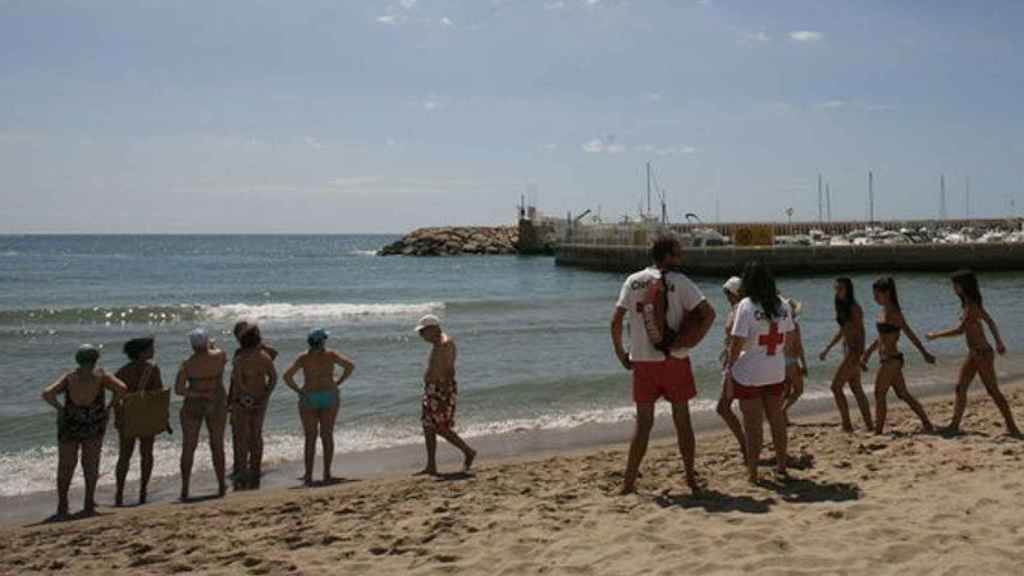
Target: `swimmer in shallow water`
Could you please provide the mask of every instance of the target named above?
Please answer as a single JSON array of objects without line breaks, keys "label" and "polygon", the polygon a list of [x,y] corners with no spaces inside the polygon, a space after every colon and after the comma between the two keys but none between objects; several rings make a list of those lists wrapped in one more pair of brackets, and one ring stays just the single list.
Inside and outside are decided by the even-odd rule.
[{"label": "swimmer in shallow water", "polygon": [[[308,350],[298,355],[283,375],[286,385],[299,395],[298,409],[305,436],[305,466],[304,485],[312,486],[317,437],[320,438],[323,450],[323,479],[326,484],[333,479],[331,470],[334,453],[334,430],[340,406],[339,388],[353,373],[354,363],[347,357],[325,346],[330,334],[324,329],[314,329],[307,337]],[[303,386],[299,387],[294,378],[300,369],[303,374]],[[335,379],[335,366],[342,368],[342,374]]]}]

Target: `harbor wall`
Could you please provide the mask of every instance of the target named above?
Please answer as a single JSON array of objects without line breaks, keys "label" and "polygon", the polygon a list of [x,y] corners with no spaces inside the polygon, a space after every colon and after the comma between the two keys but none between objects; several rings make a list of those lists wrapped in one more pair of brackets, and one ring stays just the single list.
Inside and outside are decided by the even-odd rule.
[{"label": "harbor wall", "polygon": [[[761,260],[769,264],[777,275],[802,275],[897,271],[946,272],[967,268],[979,271],[1024,271],[1024,245],[1018,244],[974,244],[869,245],[865,246],[804,246],[683,248],[683,267],[689,274],[722,277],[740,273],[748,261]],[[564,244],[556,248],[556,265],[590,270],[625,273],[641,269],[649,264],[646,246],[605,246]]]}]

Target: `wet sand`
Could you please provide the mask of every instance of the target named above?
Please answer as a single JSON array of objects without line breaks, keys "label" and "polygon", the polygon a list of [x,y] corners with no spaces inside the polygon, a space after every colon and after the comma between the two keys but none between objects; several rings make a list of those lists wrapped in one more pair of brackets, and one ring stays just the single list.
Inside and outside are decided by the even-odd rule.
[{"label": "wet sand", "polygon": [[[472,476],[453,473],[439,479],[395,475],[310,489],[282,488],[189,504],[161,503],[115,511],[102,507],[102,516],[57,524],[10,526],[0,529],[0,574],[63,571],[76,574],[142,573],[267,574],[291,573],[530,574],[1019,574],[1024,558],[1024,442],[1006,436],[999,413],[977,384],[959,437],[922,434],[917,419],[895,399],[891,399],[888,434],[842,433],[834,415],[798,417],[791,433],[791,452],[799,464],[787,482],[773,477],[765,465],[762,486],[747,485],[733,437],[716,431],[698,438],[698,469],[708,488],[705,496],[693,497],[682,480],[679,457],[672,443],[659,440],[648,453],[637,495],[618,496],[626,443],[542,457],[482,461]],[[951,393],[925,403],[936,424],[948,422],[952,409]],[[1004,386],[1019,421],[1024,421],[1024,385]]]}]

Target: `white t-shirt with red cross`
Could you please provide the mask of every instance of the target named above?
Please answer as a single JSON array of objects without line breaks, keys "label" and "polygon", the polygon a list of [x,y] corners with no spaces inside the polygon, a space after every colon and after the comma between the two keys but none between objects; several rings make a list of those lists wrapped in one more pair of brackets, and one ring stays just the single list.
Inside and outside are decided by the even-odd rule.
[{"label": "white t-shirt with red cross", "polygon": [[[617,307],[627,310],[629,314],[630,352],[630,360],[634,362],[657,362],[665,360],[665,355],[654,347],[647,334],[642,309],[648,287],[653,282],[660,281],[662,272],[653,266],[629,276],[620,292]],[[678,331],[685,313],[695,308],[706,299],[697,286],[683,274],[675,272],[668,272],[665,278],[668,289],[668,305],[666,317],[669,328]],[[674,358],[688,358],[689,350],[685,348],[670,351]]]},{"label": "white t-shirt with red cross", "polygon": [[761,306],[755,303],[749,297],[744,299],[738,304],[731,334],[745,339],[744,347],[732,368],[732,376],[737,383],[747,386],[764,386],[778,384],[785,380],[785,334],[795,329],[791,307],[780,301],[777,316],[769,321]]}]

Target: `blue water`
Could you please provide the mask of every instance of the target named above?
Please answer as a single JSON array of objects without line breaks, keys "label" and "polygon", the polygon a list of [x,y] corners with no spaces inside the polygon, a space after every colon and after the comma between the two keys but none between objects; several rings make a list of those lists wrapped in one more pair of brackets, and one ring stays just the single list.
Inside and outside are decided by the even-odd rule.
[{"label": "blue water", "polygon": [[[470,437],[528,429],[573,428],[585,423],[622,421],[631,417],[629,375],[620,369],[609,347],[608,324],[622,276],[556,268],[551,258],[495,257],[409,258],[373,256],[373,251],[396,238],[383,236],[0,236],[0,339],[5,355],[0,381],[0,496],[51,490],[55,458],[54,412],[39,399],[40,390],[73,366],[72,353],[83,341],[104,346],[103,366],[113,371],[124,362],[119,346],[128,338],[149,333],[157,336],[157,359],[167,383],[188,353],[186,334],[195,326],[207,326],[225,348],[234,349],[230,328],[239,318],[259,321],[266,339],[281,352],[279,371],[304,348],[304,334],[313,326],[325,326],[335,335],[329,344],[354,359],[357,371],[344,387],[337,441],[340,452],[364,451],[419,441],[420,379],[428,347],[411,331],[418,316],[430,312],[440,315],[459,344],[459,429]],[[812,370],[808,393],[824,396],[837,357],[822,365],[815,356],[833,332],[830,278],[806,278],[780,281],[783,292],[804,301],[803,329]],[[944,276],[898,276],[907,316],[920,334],[953,324],[958,306]],[[281,385],[273,397],[266,430],[268,461],[299,460],[302,450],[294,394]],[[1024,344],[1015,329],[1024,316],[1016,306],[1024,292],[1020,274],[984,276],[983,287],[990,310],[1001,323],[1011,350]],[[716,360],[722,335],[720,323],[694,357],[701,396],[694,409],[708,409],[719,393]],[[932,347],[942,357],[940,368],[925,368],[911,353],[911,379],[920,383],[949,382],[962,345],[954,339]],[[157,475],[176,474],[179,437],[163,437],[158,441]],[[724,319],[726,309],[715,279],[696,279]],[[869,299],[870,276],[858,276],[854,279],[869,319],[876,311]],[[104,459],[104,481],[109,481],[113,458]],[[197,467],[209,461],[200,454]]]}]

